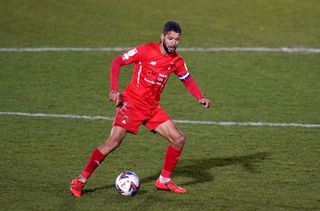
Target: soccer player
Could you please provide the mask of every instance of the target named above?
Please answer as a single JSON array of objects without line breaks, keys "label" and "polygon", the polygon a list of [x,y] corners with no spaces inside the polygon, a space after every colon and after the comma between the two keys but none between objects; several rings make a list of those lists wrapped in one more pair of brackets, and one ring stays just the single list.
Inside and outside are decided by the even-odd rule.
[{"label": "soccer player", "polygon": [[[98,166],[103,162],[107,155],[119,147],[127,133],[137,134],[139,126],[144,125],[151,131],[157,133],[169,141],[169,145],[167,148],[161,173],[155,183],[155,187],[160,190],[164,190],[179,193],[185,193],[187,190],[175,184],[171,179],[171,175],[181,155],[185,142],[185,138],[181,131],[176,126],[162,107],[159,106],[160,96],[171,74],[177,75],[191,95],[201,104],[206,108],[210,108],[210,101],[203,94],[196,83],[192,78],[185,64],[184,59],[175,51],[181,39],[181,26],[176,22],[172,21],[168,21],[164,26],[163,30],[160,36],[161,42],[154,42],[138,46],[127,51],[112,60],[110,71],[110,86],[109,99],[116,103],[116,112],[110,134],[103,144],[96,148],[89,159],[80,175],[72,180],[70,186],[70,190],[73,196],[78,197],[82,195],[84,186],[89,178]],[[134,63],[134,69],[131,81],[120,95],[118,81],[121,65],[126,65]]]}]

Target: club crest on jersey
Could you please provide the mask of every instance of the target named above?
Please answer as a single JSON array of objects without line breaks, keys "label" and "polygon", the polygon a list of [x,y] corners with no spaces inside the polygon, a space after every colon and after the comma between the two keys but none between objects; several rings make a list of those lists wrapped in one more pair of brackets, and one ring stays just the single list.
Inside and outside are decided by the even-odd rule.
[{"label": "club crest on jersey", "polygon": [[174,66],[174,62],[170,62],[170,66],[166,69],[170,70],[172,70],[170,69]]}]

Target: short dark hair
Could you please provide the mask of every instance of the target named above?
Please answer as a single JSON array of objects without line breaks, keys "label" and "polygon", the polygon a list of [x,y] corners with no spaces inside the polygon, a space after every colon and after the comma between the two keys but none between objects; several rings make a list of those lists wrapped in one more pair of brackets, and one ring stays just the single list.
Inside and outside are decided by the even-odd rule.
[{"label": "short dark hair", "polygon": [[169,21],[164,25],[163,29],[163,33],[165,36],[168,32],[173,31],[177,33],[181,34],[181,29],[180,24],[174,21]]}]

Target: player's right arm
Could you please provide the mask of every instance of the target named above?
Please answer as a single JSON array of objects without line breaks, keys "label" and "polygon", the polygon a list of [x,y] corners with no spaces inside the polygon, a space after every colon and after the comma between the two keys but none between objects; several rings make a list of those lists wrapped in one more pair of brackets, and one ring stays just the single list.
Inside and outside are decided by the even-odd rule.
[{"label": "player's right arm", "polygon": [[[118,87],[118,80],[121,66],[125,64],[121,56],[121,55],[113,59],[111,64],[110,71],[110,90],[118,92],[119,88]],[[112,101],[114,101],[113,99]]]},{"label": "player's right arm", "polygon": [[124,63],[120,55],[112,60],[111,66],[110,69],[110,85],[109,100],[116,103],[117,108],[122,102],[122,100],[118,90],[119,90],[118,85],[118,79],[121,67]]},{"label": "player's right arm", "polygon": [[116,102],[116,106],[120,106],[122,103],[122,98],[119,92],[118,80],[120,72],[121,66],[137,62],[139,60],[140,54],[138,50],[138,48],[134,48],[127,51],[113,59],[110,68],[110,86],[109,99],[114,102]]}]

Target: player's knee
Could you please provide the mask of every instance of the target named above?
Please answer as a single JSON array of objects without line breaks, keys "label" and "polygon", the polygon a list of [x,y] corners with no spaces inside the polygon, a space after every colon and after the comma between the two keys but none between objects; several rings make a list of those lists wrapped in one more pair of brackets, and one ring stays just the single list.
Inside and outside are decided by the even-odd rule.
[{"label": "player's knee", "polygon": [[173,144],[174,146],[180,148],[178,149],[182,149],[184,147],[186,140],[185,136],[184,135],[180,133],[181,134],[177,135],[174,139],[174,143]]}]

